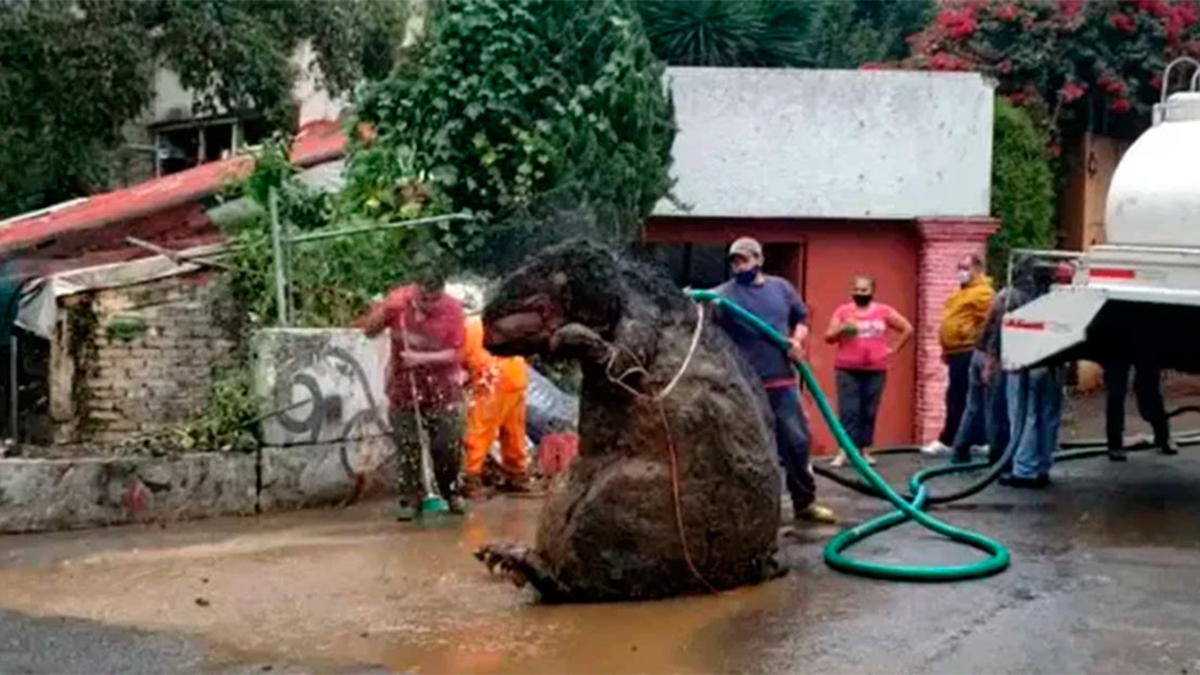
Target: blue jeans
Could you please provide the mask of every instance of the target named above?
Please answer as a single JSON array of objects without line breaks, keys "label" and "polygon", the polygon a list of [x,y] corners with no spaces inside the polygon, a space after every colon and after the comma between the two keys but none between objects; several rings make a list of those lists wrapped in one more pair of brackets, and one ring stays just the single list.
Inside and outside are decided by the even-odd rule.
[{"label": "blue jeans", "polygon": [[965,407],[952,446],[955,456],[962,458],[969,457],[971,447],[983,443],[986,439],[986,417],[988,408],[986,394],[986,389],[982,374],[986,358],[984,352],[974,350],[971,355],[968,372],[968,384]]},{"label": "blue jeans", "polygon": [[1061,419],[1062,397],[1061,369],[1055,367],[1038,367],[1008,374],[1007,390],[1010,425],[1010,442],[1015,444],[1012,475],[1022,478],[1034,478],[1048,475],[1053,461],[1053,453],[1058,449],[1058,436]]},{"label": "blue jeans", "polygon": [[809,463],[810,438],[806,422],[800,408],[799,387],[769,388],[767,394],[774,417],[774,427],[779,461],[784,471],[787,486],[797,513],[809,507],[815,500],[815,482]]},{"label": "blue jeans", "polygon": [[969,372],[969,383],[966,406],[953,446],[954,454],[960,458],[968,457],[971,446],[988,443],[991,461],[995,462],[1003,453],[1008,443],[1009,427],[1005,389],[1006,375],[996,367],[988,379],[984,379],[984,368],[988,357],[981,351],[975,351],[972,355]]}]

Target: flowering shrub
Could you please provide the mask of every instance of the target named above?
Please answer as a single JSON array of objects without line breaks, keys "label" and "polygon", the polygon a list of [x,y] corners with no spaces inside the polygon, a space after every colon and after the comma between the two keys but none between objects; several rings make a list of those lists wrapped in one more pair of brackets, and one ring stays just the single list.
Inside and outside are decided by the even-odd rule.
[{"label": "flowering shrub", "polygon": [[[928,28],[912,38],[914,56],[907,65],[945,71],[977,70],[997,79],[999,94],[1026,110],[1057,133],[1077,130],[1099,114],[1111,121],[1135,124],[1144,119],[1159,96],[1162,70],[1171,59],[1186,54],[1200,59],[1200,0],[944,0]],[[1181,68],[1174,86],[1181,86],[1192,72]]]}]

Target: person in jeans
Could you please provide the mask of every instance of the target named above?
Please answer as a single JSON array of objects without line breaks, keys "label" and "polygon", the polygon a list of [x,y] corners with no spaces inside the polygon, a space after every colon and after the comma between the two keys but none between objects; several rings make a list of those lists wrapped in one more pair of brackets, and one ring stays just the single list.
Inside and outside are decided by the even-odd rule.
[{"label": "person in jeans", "polygon": [[[1050,484],[1049,474],[1053,461],[1053,453],[1058,450],[1063,396],[1063,367],[1059,365],[1044,365],[1007,373],[1005,377],[1010,433],[1009,441],[1013,451],[1011,472],[1001,475],[998,482],[1003,485],[1019,488],[1042,488]],[[1007,290],[1004,300],[1005,311],[1013,311],[1047,291],[1052,280],[1052,271],[1028,262],[1013,269],[1013,284]]]},{"label": "person in jeans", "polygon": [[415,517],[424,495],[421,473],[422,434],[427,434],[435,483],[442,497],[449,500],[452,511],[462,512],[462,500],[455,494],[462,453],[463,431],[463,398],[460,354],[465,338],[465,315],[461,303],[444,292],[445,278],[437,271],[427,269],[416,283],[396,288],[372,308],[358,324],[370,338],[388,330],[391,342],[389,369],[386,383],[392,428],[397,454],[397,519],[410,520]]},{"label": "person in jeans", "polygon": [[[852,301],[835,309],[825,336],[826,343],[836,344],[835,369],[839,418],[848,435],[868,463],[875,464],[867,450],[873,445],[876,418],[885,383],[889,357],[903,347],[913,335],[912,324],[891,306],[874,301],[875,281],[867,275],[856,275],[853,281],[851,292]],[[839,453],[831,463],[835,466],[844,465],[846,458],[845,453]],[[890,330],[900,334],[894,345],[888,345],[887,334]]]},{"label": "person in jeans", "polygon": [[926,454],[942,454],[950,452],[950,447],[955,441],[961,419],[965,409],[969,385],[972,354],[981,334],[991,308],[994,295],[990,279],[985,276],[982,261],[978,255],[964,256],[957,264],[956,274],[960,287],[946,301],[939,333],[944,360],[948,367],[949,379],[945,402],[946,411],[943,429],[938,439],[923,449]]},{"label": "person in jeans", "polygon": [[1008,425],[1006,390],[1006,378],[999,367],[1001,327],[1011,290],[1006,288],[996,294],[983,331],[973,351],[970,364],[967,402],[952,449],[952,463],[966,463],[971,461],[971,449],[983,439],[989,448],[989,460],[994,463],[1004,454],[1008,441]]},{"label": "person in jeans", "polygon": [[810,437],[800,405],[799,383],[791,361],[803,358],[808,312],[793,286],[784,279],[763,274],[761,270],[764,259],[761,245],[752,238],[740,238],[731,245],[728,253],[735,278],[715,289],[719,294],[756,315],[782,335],[788,336],[792,349],[786,355],[765,336],[730,313],[717,311],[716,320],[762,380],[773,413],[778,456],[783,467],[796,518],[815,522],[830,523],[837,521],[832,511],[815,503],[816,486],[809,462]]},{"label": "person in jeans", "polygon": [[1036,367],[1006,374],[1010,425],[1010,442],[1015,444],[1011,473],[999,477],[999,484],[1019,488],[1041,488],[1050,485],[1049,473],[1053,462],[1053,453],[1058,449],[1063,395],[1063,368],[1057,365]]}]

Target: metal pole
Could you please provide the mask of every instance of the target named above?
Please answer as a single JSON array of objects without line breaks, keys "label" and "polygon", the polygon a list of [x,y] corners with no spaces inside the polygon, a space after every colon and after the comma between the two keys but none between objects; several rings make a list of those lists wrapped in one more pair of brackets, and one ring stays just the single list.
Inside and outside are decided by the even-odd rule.
[{"label": "metal pole", "polygon": [[471,220],[473,216],[466,214],[453,214],[444,216],[440,216],[402,221],[392,221],[354,228],[347,228],[303,234],[290,239],[288,243],[303,243],[344,236],[362,234],[389,229],[403,229],[457,220]]},{"label": "metal pole", "polygon": [[10,393],[9,408],[9,426],[12,442],[15,444],[19,443],[19,432],[18,428],[19,420],[19,386],[18,369],[19,365],[18,352],[18,339],[15,333],[10,336],[9,350],[10,354],[9,363],[9,389]]},{"label": "metal pole", "polygon": [[276,289],[277,311],[278,323],[279,327],[286,327],[288,323],[287,308],[287,281],[284,266],[281,226],[279,217],[278,196],[276,189],[272,188],[269,192],[269,213],[271,228],[274,273]]}]

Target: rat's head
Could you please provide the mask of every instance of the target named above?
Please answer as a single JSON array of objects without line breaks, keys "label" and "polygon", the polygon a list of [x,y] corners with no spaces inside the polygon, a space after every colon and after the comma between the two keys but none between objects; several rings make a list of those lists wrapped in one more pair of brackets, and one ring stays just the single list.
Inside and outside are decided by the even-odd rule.
[{"label": "rat's head", "polygon": [[570,240],[541,251],[502,281],[484,311],[485,345],[490,352],[500,355],[531,355],[547,352],[552,335],[566,323],[580,323],[603,335],[609,335],[620,316],[621,306],[618,262],[607,249],[586,240]]}]

